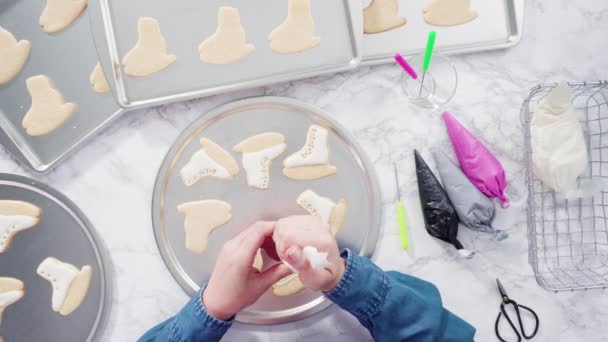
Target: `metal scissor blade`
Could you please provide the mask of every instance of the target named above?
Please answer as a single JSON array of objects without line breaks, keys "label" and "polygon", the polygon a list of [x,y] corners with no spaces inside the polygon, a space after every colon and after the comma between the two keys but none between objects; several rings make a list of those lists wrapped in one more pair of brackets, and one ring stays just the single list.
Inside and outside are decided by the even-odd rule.
[{"label": "metal scissor blade", "polygon": [[499,290],[500,294],[503,299],[507,299],[508,297],[507,293],[499,279],[497,278],[496,280],[497,286]]}]

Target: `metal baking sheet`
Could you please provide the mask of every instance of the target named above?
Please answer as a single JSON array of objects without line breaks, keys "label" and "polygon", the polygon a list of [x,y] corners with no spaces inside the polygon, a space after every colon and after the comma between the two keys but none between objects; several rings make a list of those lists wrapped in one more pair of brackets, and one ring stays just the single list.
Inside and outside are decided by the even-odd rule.
[{"label": "metal baking sheet", "polygon": [[[280,54],[272,52],[268,43],[267,35],[287,17],[287,0],[248,1],[244,0],[188,0],[177,3],[160,0],[101,0],[88,3],[92,30],[105,73],[108,77],[118,103],[125,108],[144,107],[247,88],[351,69],[359,64],[361,57],[360,41],[361,37],[361,0],[311,1],[311,9],[315,22],[315,33],[321,37],[321,45],[298,54]],[[249,43],[257,48],[251,55],[237,62],[224,65],[206,64],[200,61],[197,48],[202,41],[215,32],[217,24],[217,14],[219,6],[232,6],[239,9],[242,23]],[[146,16],[156,18],[160,23],[161,31],[167,42],[169,52],[177,56],[176,63],[157,73],[144,77],[131,77],[125,74],[121,62],[122,58],[135,44],[138,38],[137,29],[138,18]]]},{"label": "metal baking sheet", "polygon": [[[341,248],[347,247],[363,255],[370,256],[374,250],[381,222],[381,202],[378,184],[371,164],[348,132],[324,112],[316,107],[291,99],[275,97],[260,97],[240,100],[223,105],[202,116],[180,135],[168,153],[159,171],[155,186],[152,207],[153,225],[157,243],[162,256],[171,273],[185,291],[192,295],[207,281],[222,245],[256,220],[273,220],[293,214],[307,214],[295,202],[298,195],[308,188],[336,201],[342,198],[346,199],[348,206],[344,224],[337,238]],[[214,179],[206,179],[189,188],[182,183],[179,172],[195,151],[200,149],[199,139],[206,136],[228,150],[244,139],[263,132],[280,132],[286,136],[287,151],[272,163],[270,188],[265,191],[251,189],[247,185],[244,170],[231,182]],[[290,180],[282,175],[282,160],[303,146],[308,128],[312,124],[318,124],[330,129],[331,163],[339,169],[336,175],[308,182]],[[203,199],[218,199],[226,201],[232,205],[232,220],[211,234],[207,251],[199,256],[185,249],[184,216],[176,211],[176,207],[181,203]],[[248,323],[269,324],[295,320],[314,314],[330,304],[321,293],[306,290],[292,297],[276,297],[269,291],[258,302],[237,315],[237,320]],[[240,163],[240,156],[233,154],[236,160]]]},{"label": "metal baking sheet", "polygon": [[[89,83],[89,76],[98,61],[96,50],[91,38],[89,25],[86,12],[64,31],[51,35],[44,32],[38,24],[38,18],[44,7],[47,0],[0,0],[0,26],[14,34],[17,40],[29,40],[32,46],[29,58],[21,72],[9,83],[0,87],[0,127],[4,132],[0,137],[0,144],[4,145],[14,156],[39,174],[48,171],[124,111],[115,102],[110,93],[100,94],[93,91]],[[31,103],[31,98],[26,86],[26,78],[40,74],[47,75],[63,95],[66,101],[76,103],[78,107],[75,113],[58,129],[44,136],[34,137],[28,136],[20,124]]]},{"label": "metal baking sheet", "polygon": [[[0,200],[19,200],[31,203],[42,209],[42,214],[38,225],[15,235],[9,248],[0,255],[0,277],[12,277],[22,280],[25,286],[25,294],[22,299],[8,307],[4,312],[0,328],[0,335],[7,341],[58,341],[67,342],[98,341],[105,323],[110,303],[110,282],[109,261],[99,239],[90,223],[81,211],[65,196],[48,186],[31,179],[9,174],[0,174]],[[73,264],[79,268],[84,265],[90,265],[93,271],[90,286],[82,304],[67,317],[53,311],[51,307],[51,287],[49,282],[36,274],[37,267],[48,255]]]},{"label": "metal baking sheet", "polygon": [[[447,54],[459,54],[506,48],[516,45],[520,41],[523,27],[524,5],[524,0],[471,0],[471,8],[478,12],[478,17],[467,24],[448,27],[433,26],[426,23],[423,17],[422,9],[430,0],[411,1],[407,0],[399,0],[399,14],[407,19],[406,25],[383,33],[363,35],[363,59],[362,64],[375,64],[392,62],[394,55],[398,52],[404,55],[411,55],[424,52],[428,32],[434,29],[437,33],[435,51]],[[364,0],[364,8],[372,1]]]}]

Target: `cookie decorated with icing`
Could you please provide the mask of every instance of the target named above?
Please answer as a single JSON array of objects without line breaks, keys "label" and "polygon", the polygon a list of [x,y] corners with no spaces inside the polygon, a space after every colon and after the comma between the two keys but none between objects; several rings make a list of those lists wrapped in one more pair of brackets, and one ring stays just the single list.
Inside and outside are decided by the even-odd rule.
[{"label": "cookie decorated with icing", "polygon": [[10,246],[12,240],[16,234],[22,231],[33,227],[38,224],[41,213],[41,208],[27,202],[8,200],[0,200],[0,254],[6,251]]},{"label": "cookie decorated with icing", "polygon": [[287,177],[296,180],[313,180],[335,174],[337,170],[335,166],[329,164],[330,155],[329,138],[329,133],[327,129],[318,125],[313,125],[309,127],[304,145],[300,150],[286,158],[283,162],[283,174]]},{"label": "cookie decorated with icing", "polygon": [[281,279],[276,283],[272,287],[272,291],[274,295],[281,297],[294,295],[304,290],[304,286],[300,280],[298,274],[293,273]]},{"label": "cookie decorated with icing", "polygon": [[212,141],[203,137],[200,141],[202,148],[194,153],[192,157],[180,171],[180,175],[184,184],[188,186],[192,186],[204,178],[211,177],[227,180],[232,180],[239,172],[238,164],[235,160],[228,152]]},{"label": "cookie decorated with icing", "polygon": [[5,309],[9,306],[20,300],[25,294],[24,285],[22,281],[18,279],[7,277],[0,277],[0,323],[2,320],[2,315]]},{"label": "cookie decorated with icing", "polygon": [[279,133],[263,133],[249,138],[245,140],[233,147],[234,152],[242,153],[242,164],[247,176],[247,184],[251,187],[263,190],[268,189],[270,180],[270,168],[273,160],[279,157],[286,149],[285,139],[283,135]]},{"label": "cookie decorated with icing", "polygon": [[203,200],[184,203],[177,207],[178,212],[185,214],[184,228],[186,233],[186,248],[194,253],[201,254],[207,249],[209,235],[214,230],[230,221],[232,217],[230,204],[226,202],[218,200]]},{"label": "cookie decorated with icing", "polygon": [[83,266],[80,270],[73,265],[52,257],[47,257],[37,268],[37,274],[49,282],[52,288],[51,305],[53,311],[57,312],[64,316],[68,315],[78,308],[86,296],[89,286],[92,273],[92,268],[88,265]]},{"label": "cookie decorated with icing", "polygon": [[347,208],[347,202],[343,198],[336,203],[330,199],[319,195],[311,190],[306,190],[300,194],[296,200],[297,204],[307,211],[311,215],[318,216],[326,223],[327,223],[333,236],[336,236],[342,226]]}]

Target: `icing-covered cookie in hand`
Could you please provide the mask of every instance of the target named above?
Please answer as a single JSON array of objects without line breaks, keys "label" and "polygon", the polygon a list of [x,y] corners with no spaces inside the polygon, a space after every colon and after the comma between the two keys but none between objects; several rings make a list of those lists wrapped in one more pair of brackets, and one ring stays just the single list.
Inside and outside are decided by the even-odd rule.
[{"label": "icing-covered cookie in hand", "polygon": [[239,173],[239,168],[237,163],[234,159],[228,152],[212,141],[206,138],[201,138],[200,141],[202,148],[196,152],[180,171],[180,175],[185,185],[190,186],[207,177],[213,177],[226,180],[232,180],[234,176]]},{"label": "icing-covered cookie in hand", "polygon": [[52,295],[51,302],[53,311],[57,312],[64,316],[68,315],[78,308],[87,294],[93,269],[88,265],[83,266],[80,270],[71,264],[64,262],[52,257],[46,257],[38,267],[36,273],[51,283],[52,289]]},{"label": "icing-covered cookie in hand", "polygon": [[22,69],[29,55],[31,48],[31,43],[26,40],[17,41],[12,33],[0,27],[0,85],[7,83],[15,77]]},{"label": "icing-covered cookie in hand", "polygon": [[6,251],[9,247],[11,242],[15,235],[21,231],[28,229],[38,224],[41,213],[41,209],[34,205],[26,202],[7,200],[0,200],[0,254]]},{"label": "icing-covered cookie in hand", "polygon": [[178,212],[185,214],[184,226],[186,234],[186,248],[191,251],[198,254],[202,253],[206,250],[208,243],[208,237],[212,231],[230,221],[232,217],[231,210],[231,205],[226,202],[218,200],[204,200],[184,203],[177,207]]},{"label": "icing-covered cookie in hand", "polygon": [[311,190],[306,190],[301,194],[300,194],[295,202],[304,209],[310,214],[314,216],[319,216],[324,222],[328,224],[331,232],[333,236],[336,236],[342,226],[347,208],[347,202],[343,199],[339,200],[337,204],[328,198],[319,195]]},{"label": "icing-covered cookie in hand", "polygon": [[122,61],[126,75],[140,77],[147,76],[165,69],[176,61],[176,56],[168,53],[166,41],[160,30],[160,25],[157,19],[146,17],[141,17],[138,22],[138,40],[135,47],[128,52],[124,57]]},{"label": "icing-covered cookie in hand", "polygon": [[304,286],[300,280],[297,274],[294,273],[287,276],[278,281],[277,283],[273,284],[272,289],[273,294],[281,297],[294,295],[304,290]]},{"label": "icing-covered cookie in hand", "polygon": [[242,153],[242,163],[247,175],[247,181],[249,186],[255,188],[264,190],[268,189],[270,178],[270,168],[273,160],[283,153],[286,149],[285,138],[281,133],[264,133],[248,138],[232,148],[234,152]]},{"label": "icing-covered cookie in hand", "polygon": [[7,307],[21,299],[25,294],[23,282],[17,279],[8,277],[0,277],[0,323],[2,320],[2,315],[4,311]]},{"label": "icing-covered cookie in hand", "polygon": [[286,158],[283,162],[283,173],[286,177],[297,180],[313,180],[328,176],[336,173],[336,167],[329,164],[330,153],[328,136],[330,132],[325,128],[317,125],[313,125],[309,127],[304,146],[297,152]]}]

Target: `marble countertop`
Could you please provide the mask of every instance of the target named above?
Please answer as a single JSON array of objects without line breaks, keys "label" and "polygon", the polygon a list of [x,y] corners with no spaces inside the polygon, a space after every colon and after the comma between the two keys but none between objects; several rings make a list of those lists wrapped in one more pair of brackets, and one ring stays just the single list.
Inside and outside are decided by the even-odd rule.
[{"label": "marble countertop", "polygon": [[[0,171],[30,176],[48,183],[74,200],[94,224],[109,250],[114,267],[113,301],[104,341],[132,341],[155,324],[178,311],[188,298],[171,276],[160,258],[151,229],[150,206],[156,172],[172,142],[191,121],[215,106],[242,97],[268,95],[292,97],[318,106],[330,113],[351,131],[375,165],[383,193],[385,216],[374,259],[384,269],[401,271],[433,282],[440,288],[445,306],[477,327],[477,341],[496,341],[493,328],[499,301],[494,279],[499,276],[513,298],[536,309],[542,322],[537,341],[608,341],[605,324],[608,320],[608,297],[606,291],[597,290],[555,294],[538,287],[529,264],[525,206],[526,197],[522,130],[519,117],[521,104],[531,87],[538,83],[564,80],[591,80],[608,77],[608,3],[603,0],[572,1],[528,0],[526,4],[524,35],[520,44],[511,49],[453,57],[459,76],[459,88],[448,108],[494,151],[505,167],[510,183],[507,192],[512,201],[511,209],[499,210],[496,225],[506,230],[511,237],[503,242],[495,242],[489,236],[462,229],[459,237],[463,244],[478,252],[473,260],[460,260],[452,247],[431,238],[425,233],[418,202],[412,150],[417,147],[430,161],[430,151],[438,148],[453,153],[438,112],[421,110],[410,104],[398,86],[402,71],[394,65],[362,67],[355,71],[320,77],[128,113],[49,174],[37,177],[19,165],[8,153],[0,149]],[[256,326],[236,324],[225,337],[225,341],[367,341],[372,339],[352,316],[334,307],[302,321],[276,326]],[[401,186],[415,249],[409,255],[401,250],[393,212],[395,193],[392,164],[396,160],[400,166]]]}]

